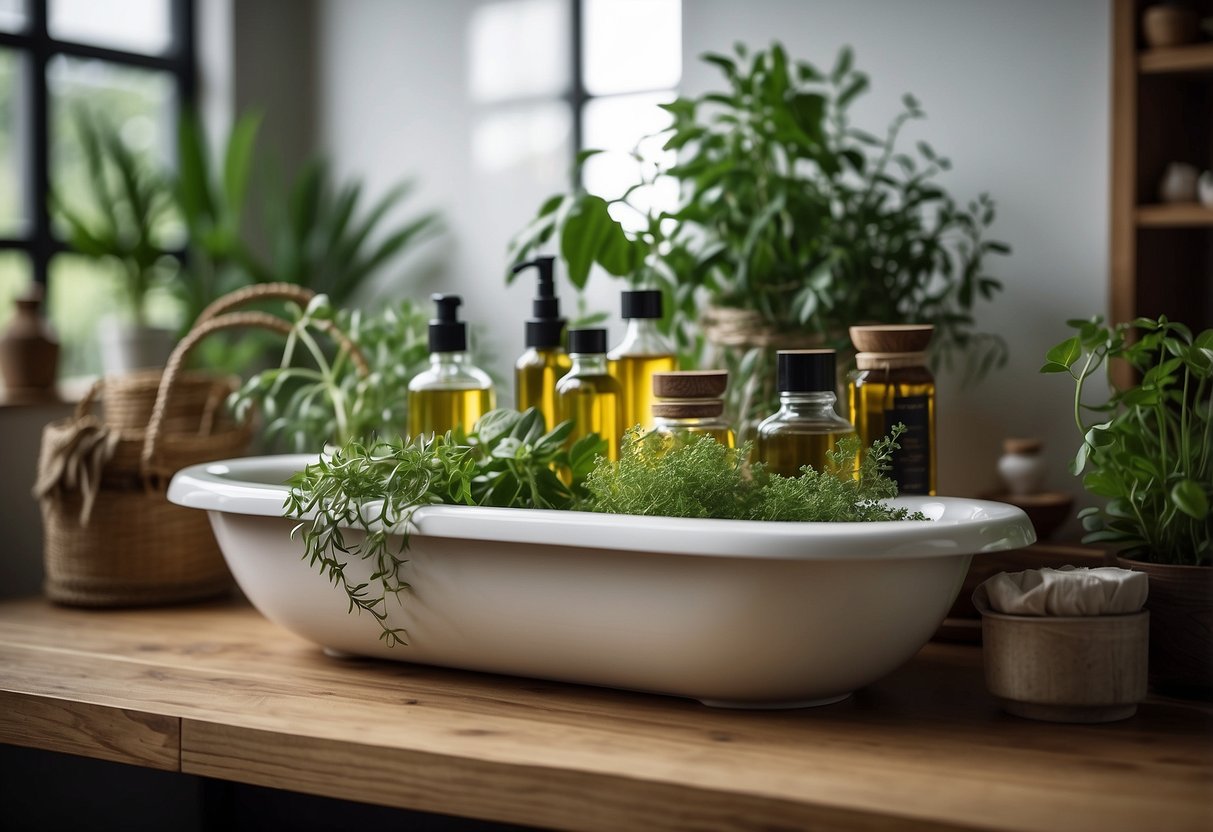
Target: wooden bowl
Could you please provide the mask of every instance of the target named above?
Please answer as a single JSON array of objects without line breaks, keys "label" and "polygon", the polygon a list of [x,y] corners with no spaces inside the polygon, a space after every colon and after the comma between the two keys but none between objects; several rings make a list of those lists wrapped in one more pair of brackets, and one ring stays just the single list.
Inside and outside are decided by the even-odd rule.
[{"label": "wooden bowl", "polygon": [[1054,722],[1095,723],[1123,720],[1132,716],[1147,693],[1147,670],[1149,611],[1134,614],[1080,617],[1037,617],[996,613],[975,599],[982,614],[983,659],[987,686],[1008,713],[1025,718]]}]

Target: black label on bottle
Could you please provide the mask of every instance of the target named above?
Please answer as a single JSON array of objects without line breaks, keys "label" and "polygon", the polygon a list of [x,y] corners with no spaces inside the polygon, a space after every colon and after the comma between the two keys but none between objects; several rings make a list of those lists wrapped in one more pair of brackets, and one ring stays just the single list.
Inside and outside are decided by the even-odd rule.
[{"label": "black label on bottle", "polygon": [[929,397],[924,395],[899,397],[893,402],[893,407],[886,412],[886,425],[891,426],[901,422],[906,428],[897,441],[901,448],[892,455],[890,475],[898,484],[901,494],[928,495],[930,490],[930,471],[931,447]]}]

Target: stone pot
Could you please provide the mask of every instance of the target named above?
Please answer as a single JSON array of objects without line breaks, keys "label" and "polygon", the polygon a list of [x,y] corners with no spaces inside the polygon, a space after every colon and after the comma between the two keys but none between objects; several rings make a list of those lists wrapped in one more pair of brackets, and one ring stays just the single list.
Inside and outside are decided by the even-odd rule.
[{"label": "stone pot", "polygon": [[1161,564],[1117,558],[1120,567],[1147,573],[1149,582],[1149,593],[1146,605],[1152,616],[1150,639],[1150,684],[1155,691],[1167,695],[1213,700],[1213,567]]},{"label": "stone pot", "polygon": [[1194,43],[1199,37],[1199,18],[1196,12],[1191,9],[1175,4],[1163,4],[1149,7],[1144,11],[1142,20],[1143,34],[1149,48],[1167,48]]},{"label": "stone pot", "polygon": [[39,313],[41,302],[40,295],[30,294],[17,300],[14,315],[0,337],[0,376],[2,374],[7,397],[14,400],[52,399],[56,397],[55,387],[60,348],[49,328]]}]

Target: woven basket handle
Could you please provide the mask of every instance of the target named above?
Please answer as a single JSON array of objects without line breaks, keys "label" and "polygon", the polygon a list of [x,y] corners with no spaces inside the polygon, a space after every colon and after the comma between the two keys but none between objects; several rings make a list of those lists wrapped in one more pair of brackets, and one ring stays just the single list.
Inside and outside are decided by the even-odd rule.
[{"label": "woven basket handle", "polygon": [[[145,435],[141,456],[141,463],[145,478],[150,480],[152,465],[156,457],[169,398],[190,351],[204,338],[216,331],[240,328],[261,328],[289,336],[293,329],[292,325],[281,319],[267,313],[246,311],[221,313],[199,323],[177,344],[166,365]],[[343,332],[329,321],[316,321],[317,326],[329,334],[349,355],[359,375],[365,379],[370,370],[364,355],[354,342]],[[290,284],[267,284],[271,286]]]},{"label": "woven basket handle", "polygon": [[314,291],[291,283],[278,282],[255,284],[233,291],[215,300],[202,311],[195,322],[195,327],[220,315],[234,310],[253,302],[265,300],[282,300],[293,301],[303,308],[317,295]]}]

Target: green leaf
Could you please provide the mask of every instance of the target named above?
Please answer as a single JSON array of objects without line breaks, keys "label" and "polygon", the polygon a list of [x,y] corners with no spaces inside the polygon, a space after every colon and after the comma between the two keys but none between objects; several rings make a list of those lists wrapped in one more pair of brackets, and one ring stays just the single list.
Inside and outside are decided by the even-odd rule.
[{"label": "green leaf", "polygon": [[229,138],[224,163],[224,189],[227,206],[233,217],[239,217],[247,193],[257,134],[260,127],[261,119],[259,115],[245,115],[238,120]]},{"label": "green leaf", "polygon": [[1047,362],[1064,366],[1067,370],[1082,356],[1082,346],[1080,340],[1077,336],[1066,340],[1049,350],[1046,355]]},{"label": "green leaf", "polygon": [[1039,372],[1043,374],[1056,373],[1066,373],[1070,371],[1070,366],[1056,362],[1047,362],[1040,368]]},{"label": "green leaf", "polygon": [[835,83],[839,83],[846,75],[851,70],[853,62],[853,51],[850,46],[843,46],[839,53],[834,66],[831,72],[831,80]]},{"label": "green leaf", "polygon": [[1179,481],[1171,490],[1171,499],[1174,505],[1185,514],[1197,520],[1204,520],[1209,514],[1209,502],[1204,489],[1196,482],[1189,479]]},{"label": "green leaf", "polygon": [[561,252],[567,264],[570,283],[582,290],[587,283],[591,266],[596,262],[612,274],[622,276],[630,273],[635,268],[635,257],[633,245],[619,224],[609,215],[609,205],[600,197],[588,194],[575,205],[565,222],[561,235]]}]

